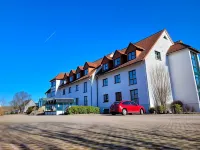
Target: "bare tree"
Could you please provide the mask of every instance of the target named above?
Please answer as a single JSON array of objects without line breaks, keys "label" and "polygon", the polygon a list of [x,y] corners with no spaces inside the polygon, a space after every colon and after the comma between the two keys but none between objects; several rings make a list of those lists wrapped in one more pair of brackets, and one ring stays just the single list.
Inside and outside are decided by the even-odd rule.
[{"label": "bare tree", "polygon": [[0,100],[0,116],[4,114],[3,106],[5,105],[5,100],[6,99],[2,98]]},{"label": "bare tree", "polygon": [[164,106],[165,109],[168,101],[169,101],[171,93],[171,88],[169,78],[169,74],[167,70],[164,65],[157,65],[151,69],[150,72],[150,79],[152,94],[152,96],[154,100],[154,104],[156,109],[159,108],[156,106]]},{"label": "bare tree", "polygon": [[13,99],[10,103],[11,106],[15,109],[19,109],[22,114],[23,112],[23,110],[25,106],[25,102],[26,100],[30,100],[31,99],[31,95],[26,92],[22,91],[17,93],[16,93],[13,98]]}]

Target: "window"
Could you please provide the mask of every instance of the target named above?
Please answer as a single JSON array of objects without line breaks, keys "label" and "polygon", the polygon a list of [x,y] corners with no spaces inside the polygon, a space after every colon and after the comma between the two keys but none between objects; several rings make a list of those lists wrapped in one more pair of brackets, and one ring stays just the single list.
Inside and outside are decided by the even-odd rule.
[{"label": "window", "polygon": [[162,37],[167,40],[168,40],[166,36]]},{"label": "window", "polygon": [[84,70],[84,75],[87,75],[88,73],[88,69]]},{"label": "window", "polygon": [[114,65],[115,67],[120,65],[121,61],[120,63],[120,58],[118,58],[114,60]]},{"label": "window", "polygon": [[88,92],[87,91],[87,82],[84,82],[84,93]]},{"label": "window", "polygon": [[109,70],[108,69],[108,63],[104,64],[103,65],[103,71]]},{"label": "window", "polygon": [[129,85],[137,84],[136,73],[136,71],[134,70],[130,71],[129,72]]},{"label": "window", "polygon": [[108,94],[104,94],[104,103],[109,101]]},{"label": "window", "polygon": [[87,96],[84,96],[84,106],[87,106],[88,104]]},{"label": "window", "polygon": [[70,82],[74,81],[73,80],[73,76],[70,76]]},{"label": "window", "polygon": [[80,86],[76,85],[76,91],[79,91],[79,87]]},{"label": "window", "polygon": [[51,82],[51,87],[55,87],[56,86],[56,82],[54,81],[55,82]]},{"label": "window", "polygon": [[121,101],[122,99],[122,97],[121,92],[117,92],[115,93],[116,97],[116,101]]},{"label": "window", "polygon": [[76,73],[76,78],[79,79],[80,77],[80,73],[78,73],[77,75]]},{"label": "window", "polygon": [[198,94],[200,98],[200,70],[198,61],[197,54],[193,53],[195,52],[190,52],[191,54],[191,59],[193,67],[194,74],[195,78],[198,91]]},{"label": "window", "polygon": [[69,93],[71,93],[71,87],[69,87]]},{"label": "window", "polygon": [[128,61],[132,60],[136,58],[136,52],[134,51],[129,53],[128,54]]},{"label": "window", "polygon": [[157,51],[155,51],[155,59],[160,60],[161,60],[161,53]]},{"label": "window", "polygon": [[66,84],[67,82],[68,81],[64,80],[63,83]]},{"label": "window", "polygon": [[115,81],[115,83],[120,83],[121,82],[120,79],[120,73],[119,75],[115,75],[114,77]]},{"label": "window", "polygon": [[130,91],[131,101],[132,101],[137,104],[139,104],[138,95],[138,89],[135,89]]},{"label": "window", "polygon": [[125,105],[131,105],[131,102],[130,101],[126,101],[121,104]]},{"label": "window", "polygon": [[106,78],[107,79],[103,79],[103,86],[108,86],[108,79]]},{"label": "window", "polygon": [[79,103],[79,99],[77,97],[75,102],[77,106]]},{"label": "window", "polygon": [[65,89],[63,89],[63,95],[65,95]]}]

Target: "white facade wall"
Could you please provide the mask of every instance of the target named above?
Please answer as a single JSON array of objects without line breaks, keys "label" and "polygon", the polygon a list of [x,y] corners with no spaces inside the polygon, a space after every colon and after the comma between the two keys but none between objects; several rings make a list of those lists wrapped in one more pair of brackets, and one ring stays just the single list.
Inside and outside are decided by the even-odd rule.
[{"label": "white facade wall", "polygon": [[26,104],[24,110],[24,114],[28,109],[29,107],[36,106],[35,102],[32,100],[30,102]]},{"label": "white facade wall", "polygon": [[[152,97],[152,90],[150,82],[150,73],[153,67],[155,67],[157,65],[164,65],[167,71],[168,72],[169,72],[167,63],[166,54],[169,48],[173,43],[168,35],[166,31],[160,36],[160,37],[151,50],[145,59],[146,68],[147,74],[148,86],[150,102],[150,107],[153,107],[154,105],[154,101]],[[155,51],[157,51],[161,53],[161,60],[162,61],[155,59]],[[172,93],[169,99],[168,103],[171,103],[173,100]],[[167,38],[167,40],[162,37],[166,36]],[[169,81],[170,83],[170,78]]]},{"label": "white facade wall", "polygon": [[185,49],[185,50],[178,51],[173,53],[168,56],[169,62],[170,74],[172,85],[173,94],[174,100],[179,100],[183,102],[185,104],[187,104],[194,107],[196,111],[200,111],[200,105],[198,93],[195,79],[194,75],[193,68],[191,60],[191,57],[189,49]]},{"label": "white facade wall", "polygon": [[[78,105],[84,105],[84,96],[87,96],[88,106],[97,106],[97,103],[96,98],[97,100],[96,92],[97,94],[96,88],[97,90],[96,86],[95,73],[97,72],[94,72],[92,76],[89,78],[81,80],[66,86],[67,87],[59,88],[58,90],[55,97],[60,98],[74,98],[74,102],[75,101],[77,97],[79,100],[77,101],[79,101]],[[87,82],[87,92],[84,93],[84,82]],[[80,86],[78,91],[76,91],[76,85]],[[71,87],[71,93],[69,93],[69,87]],[[65,95],[63,95],[63,89],[65,89]],[[91,98],[92,96],[92,100]]]},{"label": "white facade wall", "polygon": [[[131,100],[130,90],[137,89],[138,89],[139,104],[143,105],[148,111],[149,103],[148,92],[147,85],[146,74],[145,65],[143,61],[142,63],[138,63],[130,66],[113,71],[109,73],[107,73],[98,77],[98,105],[100,108],[102,113],[103,111],[103,109],[109,109],[112,104],[116,101],[116,97],[115,93],[117,92],[121,92],[122,94],[122,100]],[[129,85],[129,71],[133,71],[131,70],[136,70],[136,72],[137,84],[133,85]],[[116,84],[115,83],[114,76],[120,74],[120,76],[121,82]],[[104,103],[104,94],[108,94],[109,96],[109,102]],[[104,78],[108,78],[108,86],[103,86],[103,79],[106,79]]]}]

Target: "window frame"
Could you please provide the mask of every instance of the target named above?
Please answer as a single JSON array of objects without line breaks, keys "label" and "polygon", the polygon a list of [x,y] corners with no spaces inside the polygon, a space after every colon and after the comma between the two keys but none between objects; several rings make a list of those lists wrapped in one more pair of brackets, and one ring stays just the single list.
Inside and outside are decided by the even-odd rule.
[{"label": "window frame", "polygon": [[121,64],[121,58],[119,57],[115,59],[114,60],[114,67],[120,66]]},{"label": "window frame", "polygon": [[[133,51],[128,53],[128,61],[130,61],[136,58],[136,51]],[[130,56],[130,57],[129,57]],[[129,59],[130,58],[130,59]]]},{"label": "window frame", "polygon": [[79,98],[76,98],[75,101],[76,105],[79,105]]},{"label": "window frame", "polygon": [[64,89],[63,88],[63,93],[61,94],[65,95],[66,94],[66,90]]},{"label": "window frame", "polygon": [[105,103],[109,102],[109,95],[108,94],[104,94],[103,97],[104,102],[103,100],[104,104]]},{"label": "window frame", "polygon": [[[138,94],[138,89],[132,89],[132,90],[130,90],[130,97],[132,102],[133,101],[135,104],[139,104],[139,94]],[[133,93],[132,93],[133,92]],[[136,95],[137,95],[137,96]],[[135,96],[136,96],[136,97]]]},{"label": "window frame", "polygon": [[70,80],[69,78],[70,82],[73,82],[74,78],[73,76],[70,76]]},{"label": "window frame", "polygon": [[76,78],[79,79],[80,77],[80,72],[76,74]]},{"label": "window frame", "polygon": [[[121,83],[121,79],[120,74],[116,75],[114,77],[114,82],[115,84],[120,83]],[[117,82],[116,83],[117,79],[116,81],[117,77],[119,77],[119,81]]]},{"label": "window frame", "polygon": [[84,71],[84,75],[88,75],[88,69],[85,69]]},{"label": "window frame", "polygon": [[76,85],[76,91],[79,91],[79,85]]},{"label": "window frame", "polygon": [[[103,79],[103,80],[103,87],[108,86],[108,83],[108,78],[107,78]],[[104,82],[105,81],[107,81],[107,82]]]},{"label": "window frame", "polygon": [[68,92],[69,93],[71,93],[71,87],[69,87]]},{"label": "window frame", "polygon": [[[115,92],[115,101],[119,102],[122,101],[122,92]],[[117,95],[118,96],[117,94],[120,94],[120,98],[118,99]]]},{"label": "window frame", "polygon": [[161,61],[162,60],[161,56],[161,52],[155,50],[155,58],[156,60],[160,60]]},{"label": "window frame", "polygon": [[88,101],[87,96],[84,96],[84,106],[88,106]]},{"label": "window frame", "polygon": [[109,68],[108,67],[108,63],[104,64],[103,65],[103,71],[107,71]]},{"label": "window frame", "polygon": [[[128,72],[129,76],[129,85],[133,85],[137,84],[137,77],[136,70],[132,70]],[[132,79],[130,73],[132,73],[132,77],[133,77]],[[130,82],[133,81],[133,83]],[[134,78],[134,76],[135,76],[135,77]]]},{"label": "window frame", "polygon": [[86,93],[87,91],[87,82],[84,82],[84,88],[83,93]]}]

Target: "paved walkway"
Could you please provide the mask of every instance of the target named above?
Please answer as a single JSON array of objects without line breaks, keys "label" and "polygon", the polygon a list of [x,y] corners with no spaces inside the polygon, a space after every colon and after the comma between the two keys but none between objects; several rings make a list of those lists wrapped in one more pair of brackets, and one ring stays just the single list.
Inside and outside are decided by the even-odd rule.
[{"label": "paved walkway", "polygon": [[190,150],[193,149],[200,149],[200,115],[136,115],[124,116],[94,115],[85,115],[63,116],[35,116],[12,115],[0,117],[0,149],[9,149],[13,150],[24,149],[38,150],[43,149],[63,149],[67,150],[74,149],[74,150],[81,149],[85,150],[88,149],[103,150],[116,149],[120,150],[127,149],[182,149]]}]

